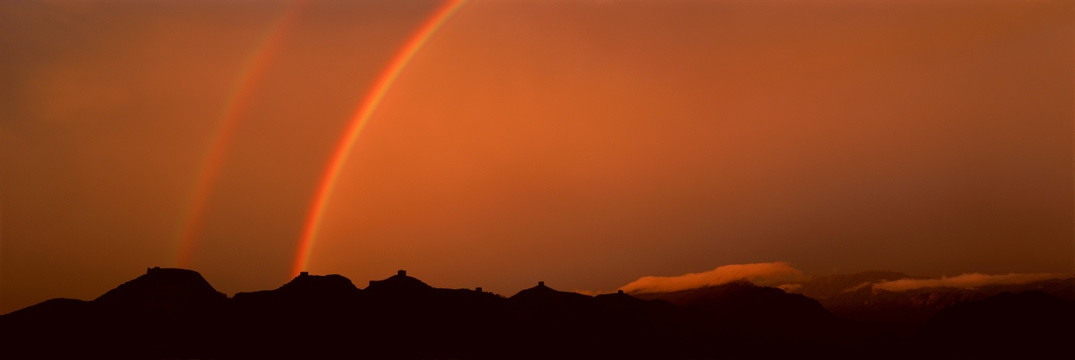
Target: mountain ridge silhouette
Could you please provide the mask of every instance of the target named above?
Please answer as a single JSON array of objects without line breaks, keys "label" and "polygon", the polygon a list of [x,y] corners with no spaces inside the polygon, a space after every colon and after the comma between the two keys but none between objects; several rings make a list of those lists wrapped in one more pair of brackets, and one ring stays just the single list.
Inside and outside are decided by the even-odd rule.
[{"label": "mountain ridge silhouette", "polygon": [[[56,298],[0,316],[0,358],[106,357],[115,358],[335,358],[339,357],[496,359],[503,358],[634,358],[655,359],[740,357],[753,358],[781,358],[810,355],[844,359],[886,348],[885,356],[898,357],[921,353],[948,353],[971,342],[947,343],[936,339],[958,338],[952,331],[973,333],[967,313],[1004,319],[1005,314],[1019,314],[1025,304],[1045,304],[1037,316],[1022,322],[1005,321],[1022,327],[1057,324],[1046,315],[1053,312],[1067,320],[1075,311],[1075,302],[1041,291],[1031,295],[1003,293],[975,301],[985,302],[987,311],[969,301],[947,308],[915,331],[893,334],[833,315],[816,299],[742,281],[664,293],[636,294],[615,293],[593,296],[556,290],[542,282],[506,297],[479,289],[439,289],[401,271],[361,289],[345,276],[301,274],[276,289],[238,293],[229,298],[212,287],[197,271],[182,269],[148,268],[146,273],[90,301]],[[1059,342],[1035,341],[994,326],[991,331],[1048,351]],[[1066,282],[1029,287],[1065,294]],[[1003,296],[1016,296],[1019,301],[1004,300]],[[1038,334],[1068,335],[1040,330]]]}]

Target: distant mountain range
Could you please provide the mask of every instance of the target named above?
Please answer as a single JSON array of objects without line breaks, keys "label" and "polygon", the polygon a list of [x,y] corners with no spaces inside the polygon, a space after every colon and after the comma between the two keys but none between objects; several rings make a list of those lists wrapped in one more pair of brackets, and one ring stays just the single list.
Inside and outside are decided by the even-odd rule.
[{"label": "distant mountain range", "polygon": [[787,290],[792,293],[798,293],[817,300],[828,310],[839,317],[854,320],[898,325],[921,326],[939,312],[954,305],[965,302],[982,300],[1005,292],[1018,293],[1033,291],[1040,291],[1064,300],[1075,300],[1075,276],[1061,279],[1050,279],[1010,285],[988,285],[972,288],[940,287],[930,287],[899,291],[890,291],[878,288],[878,284],[888,281],[917,278],[902,273],[873,271],[847,275],[819,276],[797,284],[802,286]]},{"label": "distant mountain range", "polygon": [[831,358],[909,358],[1039,356],[1068,352],[1075,327],[1075,279],[1050,280],[1017,285],[971,289],[935,288],[897,292],[874,289],[871,284],[907,277],[900,273],[875,272],[815,278],[781,289],[754,285],[746,280],[674,292],[588,295],[554,290],[542,283],[506,298],[480,289],[445,289],[433,287],[402,272],[361,289],[341,275],[300,275],[275,290],[239,293],[230,298],[214,289],[198,272],[182,269],[153,268],[93,300],[53,299],[0,316],[0,359],[80,357],[99,358],[316,358],[488,359],[571,358],[701,359],[818,357]]}]

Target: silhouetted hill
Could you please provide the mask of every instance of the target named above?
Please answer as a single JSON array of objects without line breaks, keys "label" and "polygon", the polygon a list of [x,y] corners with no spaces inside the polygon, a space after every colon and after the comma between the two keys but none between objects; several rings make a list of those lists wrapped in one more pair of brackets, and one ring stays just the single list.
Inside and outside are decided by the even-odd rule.
[{"label": "silhouetted hill", "polygon": [[596,355],[595,343],[600,341],[597,338],[598,332],[591,328],[577,326],[576,324],[584,324],[599,325],[601,320],[595,310],[597,303],[592,297],[576,293],[558,291],[547,286],[540,281],[536,286],[522,290],[507,299],[510,318],[517,335],[509,339],[512,348],[521,349],[526,348],[527,344],[542,344],[542,347],[528,349],[526,354],[516,354],[523,357],[545,358],[552,357],[577,349],[588,355]]},{"label": "silhouetted hill", "polygon": [[978,290],[993,295],[1005,292],[1018,293],[1037,291],[1065,300],[1075,300],[1075,276],[1065,278],[1036,281],[1024,284],[983,286]]},{"label": "silhouetted hill", "polygon": [[402,356],[416,358],[456,357],[479,358],[491,350],[483,343],[490,340],[502,326],[502,317],[497,315],[502,298],[494,294],[467,289],[436,289],[401,270],[395,275],[382,280],[370,281],[368,287],[363,290],[363,298],[360,305],[363,321],[370,327],[360,334],[373,345],[367,348],[382,357]]},{"label": "silhouetted hill", "polygon": [[1041,291],[1014,293],[1006,292],[980,300],[958,304],[937,313],[922,330],[922,346],[933,353],[957,355],[961,357],[974,356],[987,357],[1010,356],[1024,358],[1041,358],[1063,356],[1059,354],[1071,354],[1071,342],[1075,337],[1075,301],[1062,299]]},{"label": "silhouetted hill", "polygon": [[79,300],[58,298],[49,300],[5,315],[0,316],[0,357],[7,359],[24,358],[53,358],[72,357],[79,354],[75,349],[88,349],[92,353],[100,353],[92,335],[101,327],[107,327],[107,318],[98,314],[91,302]]},{"label": "silhouetted hill", "polygon": [[643,358],[652,359],[689,357],[701,353],[693,342],[697,340],[693,335],[699,319],[691,312],[662,300],[644,300],[621,292],[617,293],[598,295],[594,297],[600,323],[605,327],[607,347],[617,350],[604,353],[609,354],[617,353],[622,358]]},{"label": "silhouetted hill", "polygon": [[790,294],[776,288],[756,286],[748,281],[743,280],[720,285],[662,293],[647,293],[631,294],[642,299],[659,299],[685,307],[703,309],[719,320],[740,323],[749,326],[764,326],[819,323],[832,320],[831,314],[817,301],[799,294]]},{"label": "silhouetted hill", "polygon": [[[338,351],[346,343],[347,330],[355,326],[359,319],[356,305],[362,292],[348,279],[340,275],[310,275],[303,273],[275,290],[238,293],[231,299],[226,322],[235,329],[231,341],[236,345],[226,349],[225,355],[229,357],[298,357],[305,353],[310,356],[327,355],[332,351]],[[339,344],[335,346],[322,346],[305,349],[307,345],[320,343]],[[266,348],[260,344],[273,343],[274,347]]]},{"label": "silhouetted hill", "polygon": [[900,292],[893,292],[881,290],[875,290],[870,284],[850,291],[844,292],[823,300],[823,304],[831,311],[839,316],[854,320],[903,325],[905,324],[917,326],[922,324],[939,310],[961,302],[981,299],[987,295],[968,290],[948,288],[940,289],[919,289]]},{"label": "silhouetted hill", "polygon": [[28,318],[50,317],[62,319],[79,316],[85,313],[91,305],[89,302],[83,300],[63,298],[55,298],[3,315],[8,320]]},{"label": "silhouetted hill", "polygon": [[4,339],[12,343],[3,350],[18,356],[4,358],[47,358],[85,356],[119,358],[204,356],[217,354],[221,333],[220,321],[225,313],[228,298],[216,290],[197,272],[181,269],[149,268],[147,273],[123,284],[90,302],[54,299],[0,318],[0,327]]},{"label": "silhouetted hill", "polygon": [[105,306],[120,307],[128,309],[141,307],[171,311],[210,306],[219,306],[227,299],[226,295],[217,291],[198,273],[191,270],[167,268],[148,268],[146,274],[125,283],[95,299],[94,302]]},{"label": "silhouetted hill", "polygon": [[415,278],[406,275],[405,270],[400,270],[397,274],[383,280],[371,280],[368,287],[365,289],[370,295],[388,294],[402,296],[418,296],[427,295],[432,292],[433,287]]},{"label": "silhouetted hill", "polygon": [[615,313],[640,313],[649,311],[664,312],[672,311],[678,308],[667,301],[654,299],[643,299],[624,293],[622,290],[617,293],[595,295],[594,300],[603,311],[609,311]]},{"label": "silhouetted hill", "polygon": [[[951,355],[983,338],[995,343],[1008,339],[1007,352],[1028,347],[1050,349],[1071,333],[1051,329],[1075,322],[1072,302],[1052,294],[1069,294],[1070,280],[1023,285],[1038,291],[959,302],[934,316],[917,336],[891,336],[860,324],[837,320],[815,300],[775,288],[757,286],[745,281],[669,293],[584,295],[556,290],[542,283],[507,298],[478,289],[442,289],[427,284],[402,272],[359,289],[345,276],[303,274],[273,290],[239,293],[230,299],[215,290],[197,271],[153,268],[92,301],[53,299],[0,317],[0,358],[374,358],[456,358],[460,359],[601,358],[669,359],[825,357],[830,358],[858,358],[861,354],[897,358],[933,353]],[[834,288],[883,274],[859,275],[828,283]]]},{"label": "silhouetted hill", "polygon": [[509,301],[515,306],[532,309],[549,310],[563,310],[567,309],[576,310],[581,310],[593,305],[593,298],[589,296],[571,292],[564,292],[555,290],[545,285],[544,282],[539,282],[536,286],[522,290],[509,298]]},{"label": "silhouetted hill", "polygon": [[847,319],[897,325],[904,327],[916,327],[922,325],[931,317],[944,309],[964,302],[981,300],[1005,292],[1041,291],[1063,299],[1075,299],[1075,278],[1037,281],[1024,284],[991,285],[975,288],[934,287],[913,289],[904,291],[890,291],[874,288],[875,282],[868,282],[831,295],[827,298],[819,299],[823,305],[833,313]]},{"label": "silhouetted hill", "polygon": [[309,275],[304,273],[277,289],[252,292],[239,292],[233,298],[233,302],[240,304],[249,304],[253,306],[282,306],[293,305],[297,306],[308,305],[322,306],[326,303],[333,303],[354,301],[361,291],[348,279],[340,275]]},{"label": "silhouetted hill", "polygon": [[797,294],[790,294],[776,288],[756,286],[745,279],[720,285],[671,292],[631,294],[642,299],[660,299],[692,311],[695,318],[705,319],[693,333],[714,339],[713,343],[720,343],[725,352],[738,356],[749,357],[773,357],[789,355],[788,349],[795,348],[799,351],[821,352],[823,348],[834,346],[840,336],[844,335],[840,323],[816,300]]}]

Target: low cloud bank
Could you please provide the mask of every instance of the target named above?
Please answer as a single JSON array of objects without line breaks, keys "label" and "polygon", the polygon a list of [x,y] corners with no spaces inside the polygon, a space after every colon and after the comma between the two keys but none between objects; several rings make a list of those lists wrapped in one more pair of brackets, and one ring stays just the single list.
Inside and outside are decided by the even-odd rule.
[{"label": "low cloud bank", "polygon": [[628,293],[644,293],[667,292],[719,285],[739,280],[747,280],[759,286],[774,286],[804,280],[805,277],[801,271],[792,267],[787,262],[771,262],[767,263],[737,264],[721,266],[709,271],[668,277],[652,276],[646,276],[619,288]]},{"label": "low cloud bank", "polygon": [[900,292],[925,288],[939,288],[944,287],[969,289],[993,285],[1019,285],[1038,281],[1071,277],[1073,275],[1040,273],[1030,274],[1021,274],[1013,273],[998,275],[992,275],[976,273],[969,273],[951,277],[944,277],[937,279],[905,279],[880,282],[873,285],[873,290],[883,290],[893,292]]}]

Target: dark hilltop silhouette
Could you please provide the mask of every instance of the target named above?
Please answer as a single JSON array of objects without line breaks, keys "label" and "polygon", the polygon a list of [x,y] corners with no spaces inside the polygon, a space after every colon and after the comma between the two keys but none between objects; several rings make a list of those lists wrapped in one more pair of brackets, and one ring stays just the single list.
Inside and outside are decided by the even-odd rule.
[{"label": "dark hilltop silhouette", "polygon": [[[511,359],[587,358],[602,359],[849,358],[993,358],[997,356],[1039,356],[1067,353],[1075,332],[1075,279],[1054,280],[1005,288],[932,290],[934,302],[919,307],[923,291],[904,293],[867,292],[853,285],[872,279],[899,277],[903,274],[875,272],[810,280],[797,295],[743,281],[674,292],[630,294],[617,293],[592,296],[555,290],[543,282],[508,297],[476,289],[446,289],[433,287],[401,270],[396,275],[371,282],[362,290],[342,275],[301,275],[274,290],[239,293],[230,298],[214,289],[198,272],[183,269],[149,268],[146,273],[92,300],[54,299],[0,316],[0,358],[208,358]],[[895,311],[907,320],[875,314]]]}]

